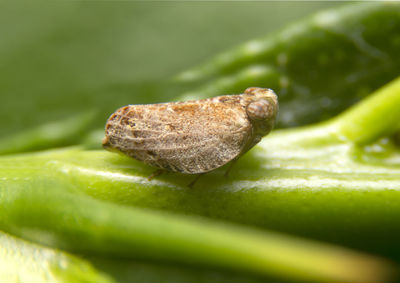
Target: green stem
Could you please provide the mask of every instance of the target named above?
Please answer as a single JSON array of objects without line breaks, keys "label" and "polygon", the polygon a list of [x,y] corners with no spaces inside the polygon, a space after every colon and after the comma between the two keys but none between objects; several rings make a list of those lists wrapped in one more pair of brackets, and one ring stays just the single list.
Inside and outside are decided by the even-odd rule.
[{"label": "green stem", "polygon": [[400,77],[378,90],[373,94],[337,117],[334,122],[338,128],[339,133],[345,140],[349,140],[358,144],[366,144],[374,141],[383,136],[392,134],[399,128],[400,120]]},{"label": "green stem", "polygon": [[221,267],[251,272],[283,279],[299,279],[309,282],[341,282],[370,283],[387,282],[394,274],[391,266],[388,262],[344,249],[266,231],[262,231],[194,217],[187,217],[166,213],[116,205],[96,200],[90,197],[52,190],[50,185],[43,182],[44,187],[34,189],[11,186],[3,192],[9,197],[3,197],[0,204],[3,209],[1,225],[16,234],[21,234],[32,240],[47,241],[46,244],[57,244],[76,251],[114,256],[154,259]]}]

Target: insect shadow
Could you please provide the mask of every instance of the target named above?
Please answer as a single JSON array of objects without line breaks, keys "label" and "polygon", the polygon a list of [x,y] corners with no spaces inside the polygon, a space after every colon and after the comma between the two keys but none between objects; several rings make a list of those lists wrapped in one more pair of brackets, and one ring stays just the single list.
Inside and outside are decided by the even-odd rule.
[{"label": "insect shadow", "polygon": [[[173,176],[165,179],[175,183],[179,179],[181,180],[191,178],[191,181],[186,183],[186,187],[193,188],[203,179],[213,180],[208,183],[220,184],[234,180],[251,177],[252,176],[258,176],[261,174],[266,175],[264,171],[268,171],[264,167],[266,160],[256,155],[254,150],[250,150],[246,155],[232,161],[216,170],[199,174],[185,174],[173,172],[168,171],[160,169],[153,170],[153,173],[150,174],[147,179],[150,181],[158,178],[164,176]],[[181,178],[177,177],[181,175]]]}]

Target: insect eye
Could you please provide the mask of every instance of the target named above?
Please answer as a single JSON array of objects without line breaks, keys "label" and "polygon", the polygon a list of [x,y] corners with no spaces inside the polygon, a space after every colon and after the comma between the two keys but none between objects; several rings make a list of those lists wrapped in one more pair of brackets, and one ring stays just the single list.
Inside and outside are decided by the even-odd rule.
[{"label": "insect eye", "polygon": [[271,119],[274,115],[274,106],[273,102],[266,99],[261,99],[259,100],[251,103],[247,106],[246,110],[248,115],[250,119],[255,120],[262,120]]}]

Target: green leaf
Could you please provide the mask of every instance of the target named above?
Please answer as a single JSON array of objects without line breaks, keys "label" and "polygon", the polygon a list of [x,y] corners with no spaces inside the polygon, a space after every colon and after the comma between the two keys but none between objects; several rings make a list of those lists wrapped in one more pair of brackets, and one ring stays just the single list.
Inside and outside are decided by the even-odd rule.
[{"label": "green leaf", "polygon": [[[244,282],[289,279],[322,282],[385,282],[393,277],[393,265],[388,261],[340,248],[280,234],[274,230],[340,244],[400,261],[399,194],[400,180],[399,119],[399,81],[395,81],[355,107],[327,122],[303,128],[276,131],[240,160],[227,180],[223,177],[224,167],[203,177],[192,190],[186,187],[193,177],[171,174],[147,181],[153,169],[126,157],[99,150],[87,150],[99,147],[104,121],[114,109],[124,104],[166,101],[184,91],[187,98],[239,92],[251,85],[271,87],[278,91],[281,103],[280,126],[302,125],[332,116],[397,76],[400,63],[397,53],[399,49],[400,7],[397,3],[361,3],[321,13],[265,38],[249,42],[212,60],[188,74],[197,79],[189,83],[163,82],[158,78],[173,73],[200,51],[207,55],[211,54],[203,37],[188,28],[194,47],[185,54],[176,49],[175,39],[181,36],[180,21],[192,20],[191,7],[173,10],[166,21],[164,10],[132,3],[100,3],[94,10],[92,5],[73,2],[47,5],[42,9],[36,4],[1,4],[4,44],[0,49],[2,82],[0,88],[2,94],[0,154],[8,154],[78,144],[82,146],[28,154],[9,155],[0,158],[0,229],[30,241],[29,243],[0,236],[0,262],[0,275],[16,272],[38,278],[51,275],[66,282],[111,280],[80,258],[34,244],[39,243],[79,253],[118,281],[158,282],[165,280],[189,282],[210,281],[214,271],[227,283],[236,271]],[[261,9],[252,9],[264,19],[258,22],[256,16],[244,20],[235,13],[246,15],[247,5],[231,3],[227,6],[207,8],[199,3],[195,12],[207,10],[220,20],[219,11],[232,19],[226,30],[241,26],[243,32],[221,34],[214,22],[198,17],[209,36],[221,37],[221,48],[226,42],[221,36],[241,41],[254,35],[245,31],[265,33],[263,26],[255,23],[272,22]],[[157,24],[172,32],[170,49],[156,41],[151,44],[145,40]],[[16,269],[20,259],[8,251],[27,251],[21,261],[26,273]],[[156,48],[157,52],[142,54],[134,47],[143,42],[149,50]],[[32,263],[38,253],[38,262],[53,266],[41,269]],[[159,54],[168,54],[165,66],[157,59]],[[71,263],[66,270],[60,264],[66,260]],[[54,253],[54,262],[42,256]],[[21,13],[13,25],[15,11]],[[147,72],[151,81],[142,81]],[[157,39],[164,31],[149,37]],[[33,282],[24,276],[20,281]],[[154,8],[151,18],[145,16]],[[227,221],[216,221],[195,215]]]},{"label": "green leaf", "polygon": [[160,260],[232,269],[285,279],[292,279],[316,282],[385,282],[394,276],[394,269],[388,262],[342,249],[265,231],[261,231],[195,217],[187,217],[153,211],[115,205],[75,193],[68,193],[60,188],[52,190],[53,183],[42,182],[40,188],[36,182],[34,191],[26,183],[19,186],[9,185],[2,189],[1,205],[2,211],[0,222],[2,229],[31,240],[81,253],[130,258]]}]

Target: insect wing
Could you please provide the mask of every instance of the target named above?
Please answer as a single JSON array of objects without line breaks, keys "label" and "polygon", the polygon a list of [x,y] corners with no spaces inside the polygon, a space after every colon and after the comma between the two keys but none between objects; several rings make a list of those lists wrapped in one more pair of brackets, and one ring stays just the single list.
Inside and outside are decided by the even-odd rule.
[{"label": "insect wing", "polygon": [[121,108],[110,118],[106,128],[106,135],[113,147],[130,156],[149,164],[166,170],[192,174],[208,172],[229,162],[240,154],[251,135],[251,126],[244,109],[238,102],[240,96],[232,96],[225,99],[217,98],[198,101],[149,105],[133,105]]}]

